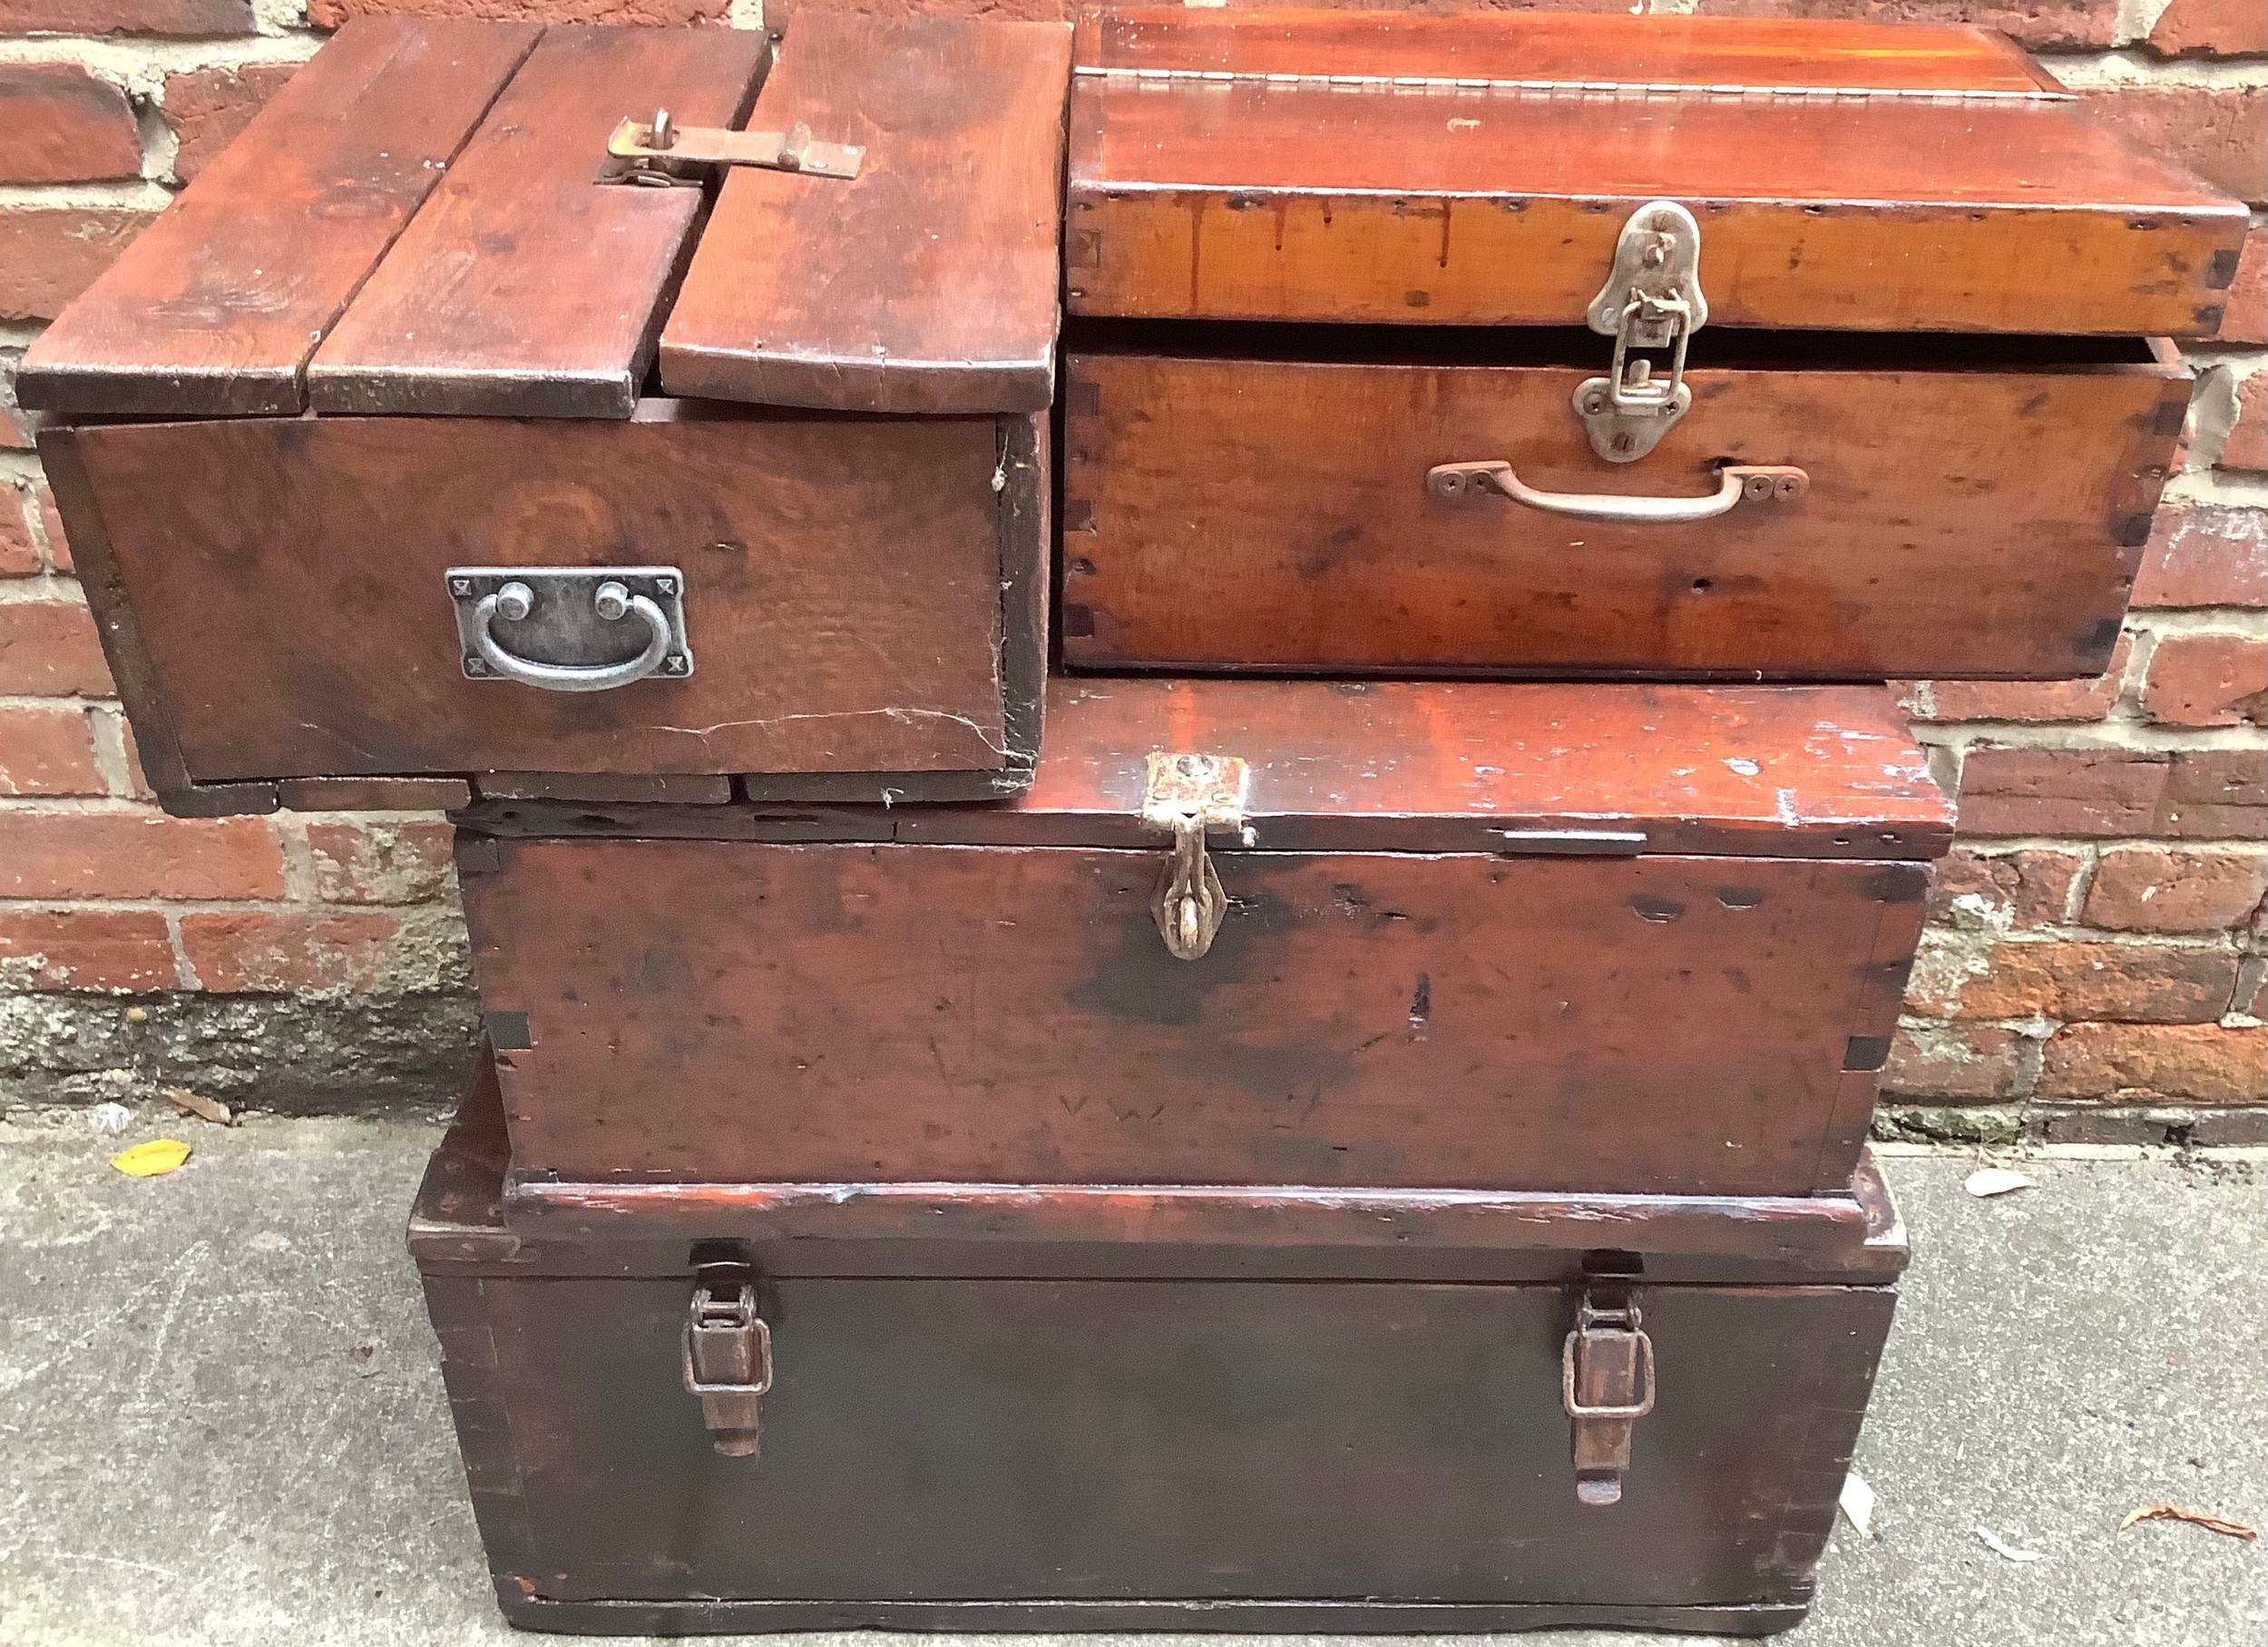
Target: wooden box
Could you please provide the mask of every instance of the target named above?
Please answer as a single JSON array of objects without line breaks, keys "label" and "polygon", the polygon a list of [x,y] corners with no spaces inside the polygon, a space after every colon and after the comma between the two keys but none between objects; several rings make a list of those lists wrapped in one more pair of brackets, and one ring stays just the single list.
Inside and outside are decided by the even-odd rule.
[{"label": "wooden box", "polygon": [[[170,809],[205,813],[323,805],[449,804],[479,794],[724,801],[739,793],[876,800],[999,796],[1026,783],[1037,745],[1044,645],[1061,133],[1070,31],[1061,25],[866,18],[812,12],[772,61],[766,34],[376,19],[350,22],[25,356],[18,392],[52,416],[39,441],[149,777]],[[719,187],[707,152],[738,154]]]},{"label": "wooden box", "polygon": [[2214,330],[2234,279],[2245,209],[2091,120],[2054,80],[2001,38],[1971,28],[1711,17],[1173,10],[1091,14],[1081,22],[1070,113],[1063,484],[1062,655],[1080,668],[1761,679],[2050,678],[2097,674],[2109,659],[2189,397],[2189,375],[2163,336]]},{"label": "wooden box", "polygon": [[795,1200],[748,1191],[510,1222],[494,1088],[476,1092],[425,1178],[410,1226],[499,1603],[516,1625],[621,1634],[818,1628],[1452,1632],[1574,1624],[1765,1633],[1803,1618],[1891,1317],[1906,1241],[1870,1162],[1841,1193],[1793,1201],[1483,1194],[1434,1199],[1224,1192],[1207,1217],[1130,1192],[952,1191]]},{"label": "wooden box", "polygon": [[1037,784],[1015,804],[788,813],[715,808],[683,819],[742,838],[652,839],[653,819],[501,802],[466,813],[457,858],[478,977],[523,1173],[598,1182],[1262,1183],[1800,1195],[1849,1182],[1952,815],[1883,689],[1056,681]]}]

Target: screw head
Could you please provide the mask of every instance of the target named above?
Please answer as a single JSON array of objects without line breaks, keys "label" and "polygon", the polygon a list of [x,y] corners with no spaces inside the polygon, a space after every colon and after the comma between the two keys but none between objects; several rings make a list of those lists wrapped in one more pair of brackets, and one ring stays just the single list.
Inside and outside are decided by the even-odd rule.
[{"label": "screw head", "polygon": [[498,590],[495,598],[497,613],[508,621],[516,622],[524,620],[533,610],[533,592],[527,583],[516,580],[507,583]]}]

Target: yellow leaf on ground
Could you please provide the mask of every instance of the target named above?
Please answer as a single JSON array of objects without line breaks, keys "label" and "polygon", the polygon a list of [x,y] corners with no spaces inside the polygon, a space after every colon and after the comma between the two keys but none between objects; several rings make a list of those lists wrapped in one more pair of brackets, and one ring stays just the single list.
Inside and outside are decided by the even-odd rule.
[{"label": "yellow leaf on ground", "polygon": [[136,1177],[152,1177],[171,1172],[185,1163],[193,1152],[188,1143],[170,1139],[156,1139],[134,1145],[112,1156],[110,1164],[121,1172]]}]

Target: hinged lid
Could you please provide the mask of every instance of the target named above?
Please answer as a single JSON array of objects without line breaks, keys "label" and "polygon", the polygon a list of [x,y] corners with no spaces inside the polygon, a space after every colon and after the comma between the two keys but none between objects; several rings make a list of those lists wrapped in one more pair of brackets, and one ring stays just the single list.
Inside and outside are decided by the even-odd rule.
[{"label": "hinged lid", "polygon": [[2069,93],[2000,37],[1967,27],[1665,16],[1172,10],[1091,14],[1081,22],[1072,102],[1067,293],[1072,312],[1110,316],[1598,326],[1593,309],[1633,215],[1667,203],[1692,214],[1711,323],[1750,327],[2126,334],[2209,331],[2218,324],[2246,219],[2245,209],[2087,117]]}]

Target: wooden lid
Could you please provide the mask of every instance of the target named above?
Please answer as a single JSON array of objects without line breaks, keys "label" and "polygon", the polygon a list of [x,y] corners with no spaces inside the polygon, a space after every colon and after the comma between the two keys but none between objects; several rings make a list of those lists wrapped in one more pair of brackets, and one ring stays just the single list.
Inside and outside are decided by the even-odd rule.
[{"label": "wooden lid", "polygon": [[[773,54],[763,33],[358,20],[345,26],[184,193],[28,350],[18,381],[24,405],[78,416],[396,414],[627,417],[645,393],[679,277],[688,280],[669,339],[670,393],[844,409],[991,412],[1043,407],[1051,400],[1063,114],[1070,36],[1066,25],[855,18],[810,12],[797,21],[776,90],[757,100]],[[666,111],[678,129],[743,127],[753,114],[867,149],[855,181],[735,168],[713,217],[713,250],[693,252],[714,184],[663,187],[600,180],[617,126]]]},{"label": "wooden lid", "polygon": [[1072,105],[1067,294],[1072,313],[1207,319],[1579,325],[1605,283],[1622,227],[1638,207],[1663,199],[1688,208],[1700,226],[1699,279],[1713,326],[2121,334],[2203,332],[2218,325],[2246,219],[2244,207],[2088,118],[2069,93],[1999,37],[1972,28],[1753,19],[1496,13],[1445,15],[1172,9],[1089,15],[1080,26]]}]

